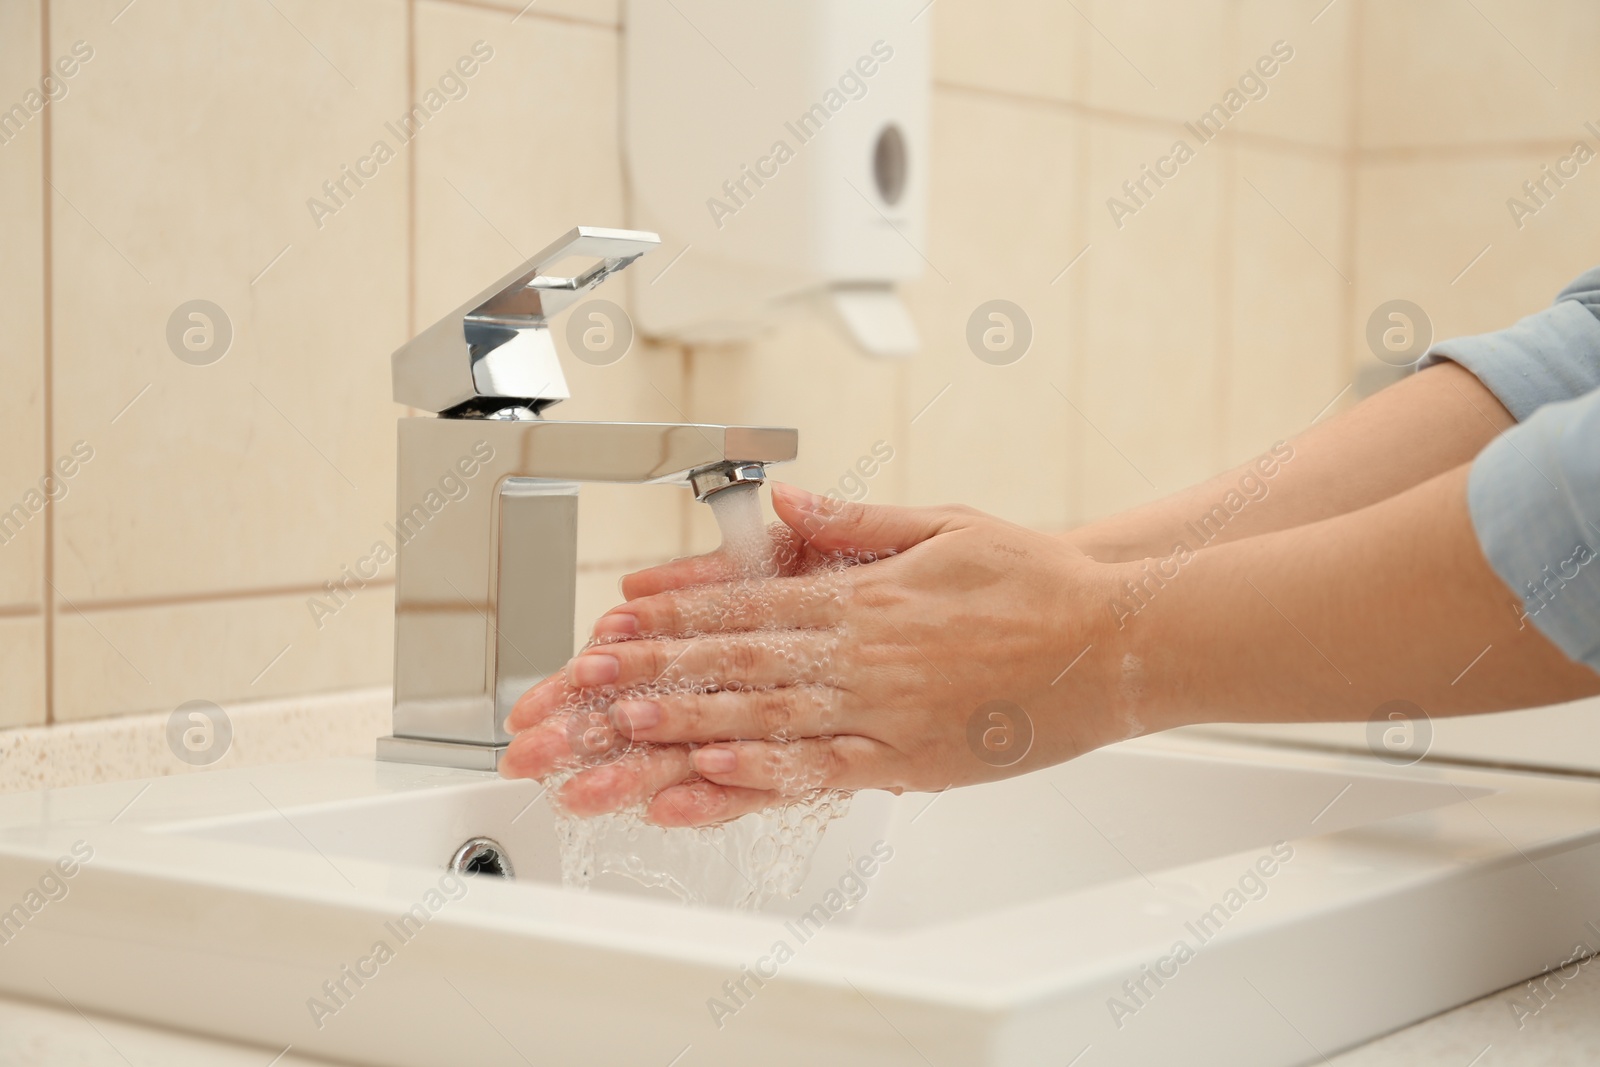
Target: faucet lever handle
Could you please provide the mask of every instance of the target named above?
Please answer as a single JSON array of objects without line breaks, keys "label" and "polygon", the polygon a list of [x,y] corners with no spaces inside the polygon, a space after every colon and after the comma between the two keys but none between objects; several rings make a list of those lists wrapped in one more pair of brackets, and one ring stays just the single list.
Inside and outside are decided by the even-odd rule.
[{"label": "faucet lever handle", "polygon": [[[654,233],[578,226],[476,297],[466,317],[482,321],[518,320],[530,325],[544,320],[568,306],[584,292],[601,284],[608,276],[622,270],[661,241]],[[572,277],[545,273],[569,259],[593,259],[597,261]]]},{"label": "faucet lever handle", "polygon": [[[570,395],[549,332],[547,319],[660,243],[658,235],[648,232],[578,226],[459,307],[396,351],[392,358],[394,398],[398,403],[443,414],[481,416],[514,404],[538,409]],[[566,259],[595,259],[574,275],[553,273]]]}]

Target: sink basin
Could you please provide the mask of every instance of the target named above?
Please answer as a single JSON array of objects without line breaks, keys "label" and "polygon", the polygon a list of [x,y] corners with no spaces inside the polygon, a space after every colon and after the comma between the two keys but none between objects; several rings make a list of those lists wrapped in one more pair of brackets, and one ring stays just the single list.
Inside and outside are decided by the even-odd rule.
[{"label": "sink basin", "polygon": [[[367,1065],[563,1063],[784,1065],[1293,1064],[1309,1062],[1562,963],[1600,913],[1600,781],[1435,765],[1396,768],[1367,759],[1165,734],[1100,751],[1044,773],[937,796],[862,794],[828,833],[799,895],[755,914],[692,906],[611,875],[586,892],[562,889],[550,811],[537,786],[476,773],[346,758],[0,797],[0,908],[22,903],[22,917],[0,913],[0,992]],[[461,844],[480,836],[496,841],[517,877],[452,876],[444,868]]]}]

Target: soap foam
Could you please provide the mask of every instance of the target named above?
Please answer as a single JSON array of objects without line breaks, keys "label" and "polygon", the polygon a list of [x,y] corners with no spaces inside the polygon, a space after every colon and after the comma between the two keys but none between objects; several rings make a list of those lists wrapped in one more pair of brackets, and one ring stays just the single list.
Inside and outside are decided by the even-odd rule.
[{"label": "soap foam", "polygon": [[[617,873],[648,887],[664,887],[685,901],[756,910],[774,898],[791,897],[798,891],[829,822],[847,812],[850,794],[809,780],[798,758],[781,749],[776,764],[786,800],[772,808],[708,828],[660,828],[644,822],[644,804],[620,812],[580,818],[555,807],[564,885],[586,888],[597,874]],[[736,564],[740,577],[725,585],[721,616],[760,611],[770,598],[769,579],[801,569],[794,540],[763,528],[758,487],[744,485],[725,488],[708,498],[723,535],[723,550]],[[707,691],[710,687],[668,678],[644,686],[590,693],[575,698],[556,714],[567,717],[568,733],[587,768],[612,762],[629,753],[647,752],[661,746],[621,738],[610,724],[608,709],[615,700]],[[798,663],[804,658],[823,687],[830,683],[829,669],[838,645],[837,630],[821,649],[799,647],[793,631],[767,629],[750,634],[765,654]],[[839,599],[848,585],[841,572],[858,560],[841,557],[807,561],[808,594],[823,599]],[[553,798],[581,767],[552,774],[543,781]],[[768,739],[785,746],[795,738],[779,734]],[[829,631],[807,630],[810,641]]]}]

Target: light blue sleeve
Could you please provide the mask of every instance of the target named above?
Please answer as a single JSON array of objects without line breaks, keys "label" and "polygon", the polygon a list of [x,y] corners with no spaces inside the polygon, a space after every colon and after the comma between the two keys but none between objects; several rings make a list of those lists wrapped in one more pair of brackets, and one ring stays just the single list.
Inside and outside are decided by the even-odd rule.
[{"label": "light blue sleeve", "polygon": [[1519,423],[1484,449],[1474,461],[1469,478],[1469,506],[1476,534],[1492,569],[1523,599],[1526,618],[1571,658],[1600,672],[1600,267],[1586,272],[1563,291],[1553,306],[1502,331],[1444,342],[1429,349],[1423,368],[1448,359],[1468,368],[1506,407]]},{"label": "light blue sleeve", "polygon": [[1447,360],[1459,363],[1477,377],[1520,423],[1545,404],[1571,399],[1600,388],[1600,280],[1600,266],[1581,274],[1558,295],[1553,305],[1503,330],[1445,341],[1432,346],[1419,365],[1423,369]]},{"label": "light blue sleeve", "polygon": [[1491,443],[1474,461],[1469,478],[1469,506],[1477,538],[1494,570],[1523,600],[1526,618],[1570,657],[1600,672],[1600,393],[1599,389],[1577,399],[1547,405]]}]

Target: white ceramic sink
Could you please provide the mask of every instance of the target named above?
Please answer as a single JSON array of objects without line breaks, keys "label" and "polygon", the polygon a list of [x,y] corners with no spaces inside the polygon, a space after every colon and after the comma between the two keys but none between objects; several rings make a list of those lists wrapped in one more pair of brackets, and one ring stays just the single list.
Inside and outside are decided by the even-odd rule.
[{"label": "white ceramic sink", "polygon": [[[1600,781],[1425,765],[1397,770],[1373,760],[1168,736],[1107,749],[1042,774],[939,796],[864,794],[830,831],[801,894],[758,915],[692,907],[618,879],[581,893],[559,887],[551,816],[534,783],[505,783],[483,774],[353,760],[334,760],[0,797],[0,909],[23,903],[26,921],[0,919],[0,992],[382,1067],[473,1064],[776,1065],[1298,1064],[1308,1062],[1559,964],[1600,920]],[[445,864],[460,843],[482,834],[504,845],[518,879],[445,879]],[[41,881],[75,847],[94,854],[66,879]],[[832,904],[865,886],[859,905],[833,913]],[[414,905],[425,921],[396,925]]]}]

